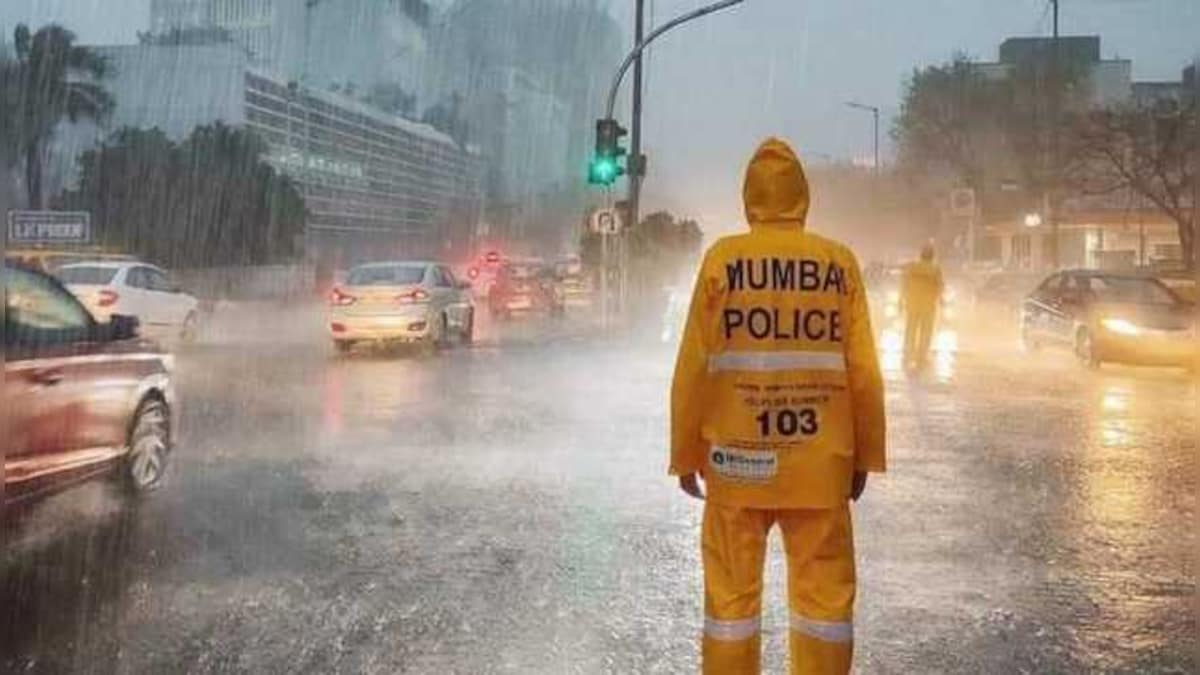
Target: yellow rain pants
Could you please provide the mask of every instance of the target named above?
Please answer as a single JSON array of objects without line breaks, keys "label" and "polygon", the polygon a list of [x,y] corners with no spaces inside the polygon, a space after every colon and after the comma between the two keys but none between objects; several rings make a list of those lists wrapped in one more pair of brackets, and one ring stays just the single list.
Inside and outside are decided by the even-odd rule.
[{"label": "yellow rain pants", "polygon": [[702,534],[705,593],[705,624],[702,648],[703,673],[707,675],[739,675],[760,673],[760,620],[765,552],[769,530],[777,522],[782,531],[788,570],[790,671],[793,675],[842,674],[850,672],[853,642],[852,610],[855,596],[855,571],[851,517],[848,505],[830,509],[794,509],[774,510],[726,506],[710,502],[705,505]]}]

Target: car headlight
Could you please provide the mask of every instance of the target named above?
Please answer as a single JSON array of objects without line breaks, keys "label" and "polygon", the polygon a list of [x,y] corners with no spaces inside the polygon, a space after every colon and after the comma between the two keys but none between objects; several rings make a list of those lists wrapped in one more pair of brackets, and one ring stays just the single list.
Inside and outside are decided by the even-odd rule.
[{"label": "car headlight", "polygon": [[888,304],[893,305],[898,305],[900,299],[900,295],[899,291],[893,290],[888,292],[886,297]]},{"label": "car headlight", "polygon": [[1140,328],[1128,320],[1119,318],[1107,318],[1102,320],[1103,327],[1116,334],[1133,336],[1137,335],[1141,332]]}]

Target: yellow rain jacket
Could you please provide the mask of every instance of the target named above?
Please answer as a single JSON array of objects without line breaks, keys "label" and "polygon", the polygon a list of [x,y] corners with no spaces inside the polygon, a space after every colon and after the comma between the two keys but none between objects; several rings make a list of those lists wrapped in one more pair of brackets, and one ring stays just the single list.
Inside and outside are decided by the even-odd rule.
[{"label": "yellow rain jacket", "polygon": [[934,312],[939,304],[944,288],[944,283],[940,267],[933,260],[918,260],[905,265],[902,281],[902,298],[906,312]]},{"label": "yellow rain jacket", "polygon": [[838,507],[848,500],[854,471],[885,471],[885,428],[882,384],[859,266],[853,254],[843,245],[804,230],[810,195],[801,163],[784,142],[771,138],[758,149],[747,169],[743,193],[750,232],[720,239],[706,252],[696,284],[678,356],[672,389],[671,474],[702,473],[712,502],[732,506],[773,509]]}]

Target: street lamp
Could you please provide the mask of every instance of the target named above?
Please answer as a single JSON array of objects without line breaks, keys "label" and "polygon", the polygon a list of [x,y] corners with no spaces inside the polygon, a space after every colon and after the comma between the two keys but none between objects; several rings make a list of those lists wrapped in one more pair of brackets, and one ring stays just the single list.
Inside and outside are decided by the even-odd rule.
[{"label": "street lamp", "polygon": [[851,101],[845,103],[850,108],[871,112],[873,119],[874,153],[873,160],[873,169],[877,174],[880,168],[879,149],[879,114],[880,110],[877,106],[873,106]]}]

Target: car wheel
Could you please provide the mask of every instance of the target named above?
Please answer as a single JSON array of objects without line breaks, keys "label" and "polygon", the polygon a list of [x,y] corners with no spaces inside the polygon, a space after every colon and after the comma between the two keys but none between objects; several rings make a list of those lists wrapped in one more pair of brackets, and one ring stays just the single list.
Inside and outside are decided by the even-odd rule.
[{"label": "car wheel", "polygon": [[1089,368],[1097,368],[1102,364],[1091,332],[1086,328],[1081,328],[1076,335],[1075,348],[1076,355],[1083,364]]},{"label": "car wheel", "polygon": [[190,344],[194,342],[196,338],[198,326],[198,316],[196,312],[192,310],[185,318],[180,331],[179,337],[181,344]]},{"label": "car wheel", "polygon": [[125,494],[134,497],[140,497],[158,489],[162,483],[166,472],[170,450],[170,420],[168,408],[161,400],[151,398],[143,401],[134,417],[129,436],[129,454],[122,466],[121,481]]}]

